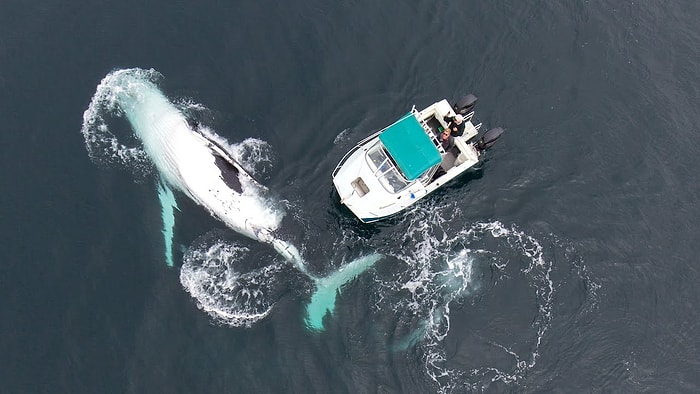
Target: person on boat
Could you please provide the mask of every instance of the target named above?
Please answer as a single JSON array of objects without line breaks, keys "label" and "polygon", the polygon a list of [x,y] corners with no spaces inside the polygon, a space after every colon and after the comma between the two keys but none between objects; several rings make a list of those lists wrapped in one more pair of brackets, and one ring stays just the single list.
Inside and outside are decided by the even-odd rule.
[{"label": "person on boat", "polygon": [[455,137],[458,136],[462,136],[464,132],[465,128],[465,124],[463,116],[459,114],[452,116],[447,115],[442,119],[448,123],[448,129],[450,130],[451,136]]},{"label": "person on boat", "polygon": [[449,152],[455,145],[454,141],[454,137],[451,134],[451,133],[450,129],[447,129],[443,130],[438,139],[442,147],[445,152]]}]

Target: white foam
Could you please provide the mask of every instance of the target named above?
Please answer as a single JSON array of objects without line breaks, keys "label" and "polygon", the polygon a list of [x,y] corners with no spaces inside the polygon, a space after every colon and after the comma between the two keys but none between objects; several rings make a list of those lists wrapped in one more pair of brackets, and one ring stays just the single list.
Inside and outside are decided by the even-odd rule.
[{"label": "white foam", "polygon": [[[94,163],[107,166],[118,166],[129,168],[139,177],[143,177],[150,171],[151,163],[146,153],[140,145],[132,146],[127,146],[120,142],[109,126],[109,118],[122,116],[121,110],[117,103],[117,92],[123,88],[112,72],[99,83],[88,107],[83,115],[83,124],[81,129],[89,156]],[[152,70],[136,70],[132,71],[141,78],[154,81],[160,79],[160,74]]]},{"label": "white foam", "polygon": [[[449,392],[456,388],[481,390],[496,380],[510,385],[518,382],[535,366],[552,320],[555,287],[552,279],[553,259],[547,257],[539,240],[512,225],[506,226],[497,221],[476,223],[457,230],[449,229],[450,215],[459,215],[439,201],[430,207],[418,206],[408,218],[411,222],[400,241],[395,243],[403,248],[390,245],[381,251],[406,262],[405,271],[399,273],[389,280],[382,281],[382,298],[391,297],[390,305],[400,317],[409,312],[420,319],[418,327],[411,330],[411,334],[398,344],[398,350],[408,343],[416,343],[422,354],[426,375],[435,381],[441,392]],[[506,275],[507,280],[525,280],[537,301],[535,318],[529,322],[533,337],[520,339],[531,349],[524,352],[521,348],[490,341],[491,345],[508,355],[513,361],[510,368],[486,364],[468,371],[463,371],[446,367],[447,359],[443,343],[450,330],[451,304],[460,303],[479,290],[479,284],[474,275],[477,265],[479,270],[492,268]],[[512,257],[527,262],[524,266],[513,266]],[[404,296],[397,301],[392,293]],[[410,318],[409,323],[416,324],[416,320]],[[379,310],[388,306],[379,304]]]},{"label": "white foam", "polygon": [[253,175],[261,176],[270,171],[272,167],[273,157],[274,157],[271,146],[265,141],[258,138],[248,137],[238,143],[233,144],[223,137],[217,134],[207,126],[200,126],[199,131],[209,139],[214,141],[221,147],[248,172]]},{"label": "white foam", "polygon": [[347,128],[343,130],[335,137],[334,142],[332,143],[336,145],[342,141],[347,140],[348,137],[347,136],[350,131],[350,128]]},{"label": "white foam", "polygon": [[235,265],[247,256],[249,249],[216,238],[213,242],[206,241],[186,253],[180,273],[180,282],[197,302],[197,306],[208,314],[217,322],[236,327],[248,327],[269,315],[275,304],[280,286],[279,279],[280,264],[269,264],[262,268],[243,273],[237,271]]}]

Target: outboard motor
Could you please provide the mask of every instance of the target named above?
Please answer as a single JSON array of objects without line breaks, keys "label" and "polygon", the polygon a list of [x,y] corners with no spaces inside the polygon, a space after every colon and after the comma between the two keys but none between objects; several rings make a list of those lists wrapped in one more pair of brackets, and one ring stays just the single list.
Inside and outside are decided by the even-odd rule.
[{"label": "outboard motor", "polygon": [[481,152],[489,148],[494,145],[496,141],[504,132],[503,128],[498,127],[488,131],[477,141],[476,146],[477,150]]},{"label": "outboard motor", "polygon": [[474,109],[477,99],[476,95],[471,94],[467,94],[469,95],[463,97],[456,102],[453,107],[456,114],[459,114],[465,116]]}]

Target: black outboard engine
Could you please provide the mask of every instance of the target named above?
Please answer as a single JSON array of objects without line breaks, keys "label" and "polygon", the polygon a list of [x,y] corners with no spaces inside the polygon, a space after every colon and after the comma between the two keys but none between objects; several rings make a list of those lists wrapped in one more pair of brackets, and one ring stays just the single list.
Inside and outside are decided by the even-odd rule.
[{"label": "black outboard engine", "polygon": [[464,116],[473,110],[477,101],[477,97],[473,94],[469,94],[463,97],[456,102],[453,107],[456,114],[459,114]]},{"label": "black outboard engine", "polygon": [[481,152],[489,148],[494,145],[496,141],[504,132],[503,128],[498,127],[488,131],[477,141],[476,146],[477,150]]}]

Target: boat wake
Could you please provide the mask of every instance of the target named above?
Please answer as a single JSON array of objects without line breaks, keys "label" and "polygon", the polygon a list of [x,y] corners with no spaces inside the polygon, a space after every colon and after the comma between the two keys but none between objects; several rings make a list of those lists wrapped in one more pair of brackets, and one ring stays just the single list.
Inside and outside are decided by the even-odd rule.
[{"label": "boat wake", "polygon": [[[169,266],[175,265],[172,250],[175,228],[176,190],[206,209],[209,213],[230,228],[251,239],[270,245],[287,263],[291,263],[317,286],[308,309],[307,323],[310,329],[321,330],[323,317],[334,309],[336,295],[342,287],[377,261],[379,254],[361,257],[339,270],[323,277],[311,275],[298,249],[280,236],[280,226],[285,213],[284,205],[250,175],[266,160],[266,143],[251,138],[234,146],[207,127],[193,120],[193,114],[206,108],[189,100],[173,103],[160,90],[157,83],[163,78],[157,71],[133,68],[111,72],[100,82],[88,108],[84,114],[82,131],[89,155],[95,163],[130,168],[140,181],[157,170],[158,195],[162,211],[165,260]],[[269,314],[275,302],[274,290],[281,264],[272,257],[270,264],[245,273],[237,267],[246,257],[248,249],[235,244],[217,242],[199,242],[185,254],[181,274],[181,283],[202,309],[219,321],[236,326],[247,326]]]}]

